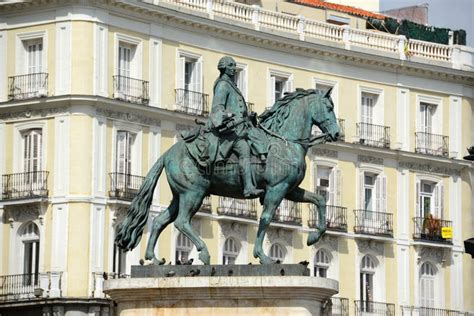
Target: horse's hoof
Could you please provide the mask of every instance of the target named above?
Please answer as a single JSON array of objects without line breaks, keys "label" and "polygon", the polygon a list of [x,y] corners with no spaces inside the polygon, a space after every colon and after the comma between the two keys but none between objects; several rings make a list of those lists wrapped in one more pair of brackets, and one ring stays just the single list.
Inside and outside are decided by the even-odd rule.
[{"label": "horse's hoof", "polygon": [[199,258],[204,265],[209,265],[210,263],[210,256],[208,252],[206,251],[201,251],[199,254]]},{"label": "horse's hoof", "polygon": [[319,232],[321,231],[316,231],[318,232],[312,232],[308,235],[307,244],[309,246],[313,245],[314,244],[319,241],[320,237],[321,238],[325,231]]},{"label": "horse's hoof", "polygon": [[164,265],[166,262],[165,258],[160,259],[160,260],[155,257],[154,257],[152,261],[152,264],[155,265]]}]

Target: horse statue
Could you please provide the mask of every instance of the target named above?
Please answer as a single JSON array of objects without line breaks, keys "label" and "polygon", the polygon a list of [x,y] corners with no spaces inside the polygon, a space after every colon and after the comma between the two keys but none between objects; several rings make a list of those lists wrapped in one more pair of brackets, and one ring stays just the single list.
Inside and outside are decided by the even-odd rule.
[{"label": "horse statue", "polygon": [[[264,253],[262,246],[266,232],[278,207],[284,198],[296,202],[312,203],[317,207],[319,216],[318,227],[308,235],[307,246],[317,242],[326,231],[326,206],[324,197],[298,187],[304,178],[306,169],[305,156],[311,146],[325,142],[339,140],[340,130],[334,112],[334,107],[329,91],[324,95],[313,89],[297,89],[297,91],[287,94],[275,103],[273,107],[258,117],[258,126],[267,134],[269,149],[266,164],[252,164],[253,172],[258,188],[265,190],[260,199],[263,209],[259,224],[253,255],[263,264],[274,263],[272,259]],[[157,160],[145,178],[139,191],[130,206],[127,216],[118,229],[115,240],[117,245],[124,250],[131,250],[138,245],[148,218],[149,209],[152,202],[154,189],[164,168],[173,196],[170,205],[153,220],[152,227],[146,250],[145,259],[163,265],[155,256],[154,249],[161,232],[172,222],[178,230],[190,239],[199,252],[199,259],[206,265],[210,264],[210,257],[206,244],[192,228],[191,219],[199,209],[205,197],[210,194],[243,199],[241,178],[238,171],[238,165],[229,163],[224,166],[211,166],[211,170],[203,172],[199,165],[188,153],[185,142],[181,140],[175,144]],[[317,125],[323,134],[312,138],[312,125]]]}]

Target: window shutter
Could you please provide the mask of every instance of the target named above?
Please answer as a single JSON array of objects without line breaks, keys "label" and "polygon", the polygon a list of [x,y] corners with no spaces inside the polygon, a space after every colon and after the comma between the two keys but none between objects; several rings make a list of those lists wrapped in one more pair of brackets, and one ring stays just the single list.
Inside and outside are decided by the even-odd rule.
[{"label": "window shutter", "polygon": [[283,92],[292,92],[293,90],[293,79],[288,79],[285,83],[285,91]]},{"label": "window shutter", "polygon": [[246,71],[247,70],[243,69],[239,72],[238,81],[238,86],[241,91],[242,95],[246,98],[247,98],[247,92],[246,75]]},{"label": "window shutter", "polygon": [[275,99],[275,92],[276,78],[273,76],[271,76],[270,79],[270,105],[269,103],[268,107],[272,107],[274,104],[276,100]]},{"label": "window shutter", "polygon": [[128,174],[132,174],[132,151],[134,140],[134,136],[129,133],[127,133],[127,137],[126,155],[127,153],[126,160],[126,168],[125,173]]},{"label": "window shutter", "polygon": [[330,205],[335,205],[335,168],[332,168],[329,177],[329,198],[327,202]]},{"label": "window shutter", "polygon": [[117,134],[117,142],[116,163],[116,172],[120,173],[124,173],[126,172],[125,168],[125,164],[126,136],[126,132],[122,131],[118,131]]},{"label": "window shutter", "polygon": [[379,211],[383,212],[387,212],[387,179],[385,175],[381,175],[381,210]]},{"label": "window shutter", "polygon": [[375,211],[380,212],[381,212],[382,208],[382,179],[381,175],[379,175],[376,177],[375,184],[375,192],[376,198]]},{"label": "window shutter", "polygon": [[195,61],[195,65],[193,75],[194,88],[196,92],[202,93],[202,80],[203,82],[202,73],[202,61],[200,60],[196,62]]},{"label": "window shutter", "polygon": [[42,147],[42,135],[40,131],[36,130],[34,131],[33,132],[34,139],[33,148],[33,155],[34,163],[32,172],[33,171],[38,171],[42,169],[41,167]]},{"label": "window shutter", "polygon": [[365,204],[364,185],[364,172],[360,171],[359,174],[359,207],[360,209],[364,209],[365,208]]},{"label": "window shutter", "polygon": [[338,206],[342,206],[341,187],[342,189],[342,173],[340,169],[339,168],[335,168],[336,172],[335,181],[335,186],[336,190],[335,197],[335,205]]},{"label": "window shutter", "polygon": [[180,56],[178,57],[177,66],[176,78],[177,80],[177,89],[184,89],[185,87],[184,79],[185,75],[184,73],[185,71],[185,58]]},{"label": "window shutter", "polygon": [[415,195],[416,203],[416,212],[417,216],[421,217],[425,216],[424,215],[421,209],[421,200],[420,189],[420,185],[421,185],[419,180],[417,180],[416,183],[416,197]]},{"label": "window shutter", "polygon": [[444,188],[442,182],[440,182],[435,186],[434,191],[434,201],[435,199],[434,216],[437,218],[441,219],[443,218],[444,198]]}]

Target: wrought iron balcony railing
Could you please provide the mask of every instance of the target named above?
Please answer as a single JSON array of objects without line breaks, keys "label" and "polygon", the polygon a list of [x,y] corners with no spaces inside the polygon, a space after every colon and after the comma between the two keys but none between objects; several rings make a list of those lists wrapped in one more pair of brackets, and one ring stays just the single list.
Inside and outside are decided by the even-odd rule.
[{"label": "wrought iron balcony railing", "polygon": [[424,154],[440,156],[449,157],[449,137],[447,136],[422,132],[415,132],[416,141],[415,152]]},{"label": "wrought iron balcony railing", "polygon": [[138,192],[143,182],[144,178],[145,177],[141,176],[115,172],[111,172],[113,173],[109,173],[111,184],[109,195],[110,197],[123,200],[132,200]]},{"label": "wrought iron balcony railing", "polygon": [[357,129],[357,133],[358,143],[369,146],[385,148],[390,148],[390,129],[388,126],[384,126],[366,123],[357,123],[356,125]]},{"label": "wrought iron balcony railing", "polygon": [[113,95],[114,99],[122,100],[127,102],[141,104],[148,104],[149,100],[149,82],[144,80],[137,79],[119,75],[113,75],[113,88],[114,86]]},{"label": "wrought iron balcony railing", "polygon": [[[338,120],[338,124],[340,128],[341,134],[340,132],[341,137],[340,138],[341,141],[345,141],[345,120],[340,118]],[[322,134],[322,131],[316,126],[314,126],[312,132],[312,136],[317,136]]]},{"label": "wrought iron balcony railing", "polygon": [[466,316],[469,314],[464,312],[454,310],[443,309],[428,307],[405,306],[401,306],[402,316]]},{"label": "wrought iron balcony railing", "polygon": [[11,100],[17,100],[33,98],[38,97],[46,97],[48,94],[48,73],[44,73],[35,73],[23,75],[13,76],[9,77],[9,91],[8,98]]},{"label": "wrought iron balcony railing", "polygon": [[200,212],[207,213],[212,213],[211,202],[210,196],[206,196],[203,201],[199,210]]},{"label": "wrought iron balcony railing", "polygon": [[10,200],[27,199],[44,197],[48,196],[47,180],[49,172],[47,171],[34,171],[32,172],[28,172],[9,174],[3,175],[2,179],[3,183],[2,198],[4,200]]},{"label": "wrought iron balcony railing", "polygon": [[334,316],[349,316],[349,299],[347,298],[333,297],[331,299],[332,306],[331,315]]},{"label": "wrought iron balcony railing", "polygon": [[0,301],[10,301],[28,299],[36,297],[42,297],[44,292],[49,291],[48,297],[61,297],[61,286],[62,272],[46,272],[44,273],[32,273],[26,274],[6,275],[0,276]]},{"label": "wrought iron balcony railing", "polygon": [[441,232],[443,227],[452,227],[452,221],[444,220],[431,217],[413,217],[414,225],[414,229],[413,238],[416,240],[420,240],[432,242],[451,243],[451,239],[444,239]]},{"label": "wrought iron balcony railing", "polygon": [[175,89],[175,95],[176,109],[177,111],[186,113],[191,115],[195,115],[204,116],[208,114],[208,94],[192,91],[184,89]]},{"label": "wrought iron balcony railing", "polygon": [[360,234],[380,235],[385,236],[393,236],[393,214],[382,212],[376,212],[365,210],[354,210],[355,216],[355,221],[354,232]]},{"label": "wrought iron balcony railing", "polygon": [[256,200],[251,200],[237,199],[226,197],[219,197],[219,205],[216,212],[220,215],[224,215],[229,216],[241,218],[252,219],[256,219],[257,217],[256,204]]},{"label": "wrought iron balcony railing", "polygon": [[293,225],[302,225],[301,208],[301,203],[294,202],[284,199],[279,206],[276,211],[273,220],[275,222]]},{"label": "wrought iron balcony railing", "polygon": [[[327,230],[346,232],[347,230],[347,208],[343,207],[330,205],[326,205],[326,224]],[[312,205],[310,210],[308,224],[309,228],[316,228],[319,224],[319,219],[318,212],[316,207]]]},{"label": "wrought iron balcony railing", "polygon": [[355,300],[355,315],[365,315],[378,316],[376,315],[385,316],[395,316],[395,304],[386,303],[380,302],[367,301]]}]

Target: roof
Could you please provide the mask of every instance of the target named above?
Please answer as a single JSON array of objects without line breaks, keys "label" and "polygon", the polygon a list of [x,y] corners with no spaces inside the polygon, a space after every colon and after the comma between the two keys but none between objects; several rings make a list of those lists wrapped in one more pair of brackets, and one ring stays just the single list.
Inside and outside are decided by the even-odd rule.
[{"label": "roof", "polygon": [[314,7],[321,8],[330,9],[336,11],[342,12],[363,17],[369,17],[379,19],[383,19],[387,16],[361,9],[350,6],[337,4],[323,1],[324,0],[293,0],[293,2]]}]

